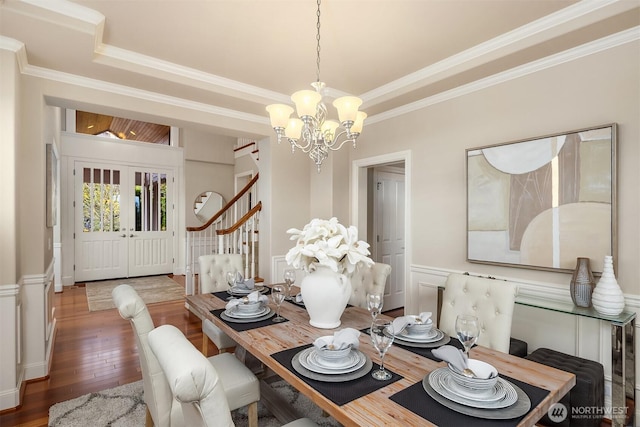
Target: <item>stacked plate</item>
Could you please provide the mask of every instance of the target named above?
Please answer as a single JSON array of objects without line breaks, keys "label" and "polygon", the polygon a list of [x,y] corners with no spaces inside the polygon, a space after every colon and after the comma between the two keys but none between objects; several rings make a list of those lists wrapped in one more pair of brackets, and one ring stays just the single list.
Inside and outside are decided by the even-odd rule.
[{"label": "stacked plate", "polygon": [[292,360],[293,368],[302,375],[317,380],[329,382],[338,382],[347,381],[361,377],[369,372],[372,367],[372,361],[364,354],[356,349],[352,349],[345,357],[331,360],[320,356],[315,347],[311,347],[301,351],[294,356]]},{"label": "stacked plate", "polygon": [[447,399],[460,404],[474,408],[491,409],[505,408],[514,404],[518,399],[518,394],[515,388],[510,383],[500,377],[493,387],[485,390],[480,390],[462,386],[454,380],[453,375],[449,368],[445,367],[432,371],[428,376],[428,383],[435,392]]},{"label": "stacked plate", "polygon": [[253,312],[243,312],[238,310],[236,305],[230,309],[226,309],[225,311],[221,313],[221,318],[227,321],[239,323],[247,323],[265,320],[273,316],[275,312],[267,306],[263,306],[257,310]]},{"label": "stacked plate", "polygon": [[226,291],[231,295],[234,296],[244,296],[248,295],[254,291],[258,291],[262,293],[263,293],[267,292],[267,288],[264,286],[256,286],[252,289],[248,289],[235,286],[230,288]]},{"label": "stacked plate", "polygon": [[438,347],[449,342],[450,337],[440,330],[434,327],[426,333],[421,335],[417,334],[409,334],[406,329],[395,335],[394,339],[398,344],[416,347]]}]

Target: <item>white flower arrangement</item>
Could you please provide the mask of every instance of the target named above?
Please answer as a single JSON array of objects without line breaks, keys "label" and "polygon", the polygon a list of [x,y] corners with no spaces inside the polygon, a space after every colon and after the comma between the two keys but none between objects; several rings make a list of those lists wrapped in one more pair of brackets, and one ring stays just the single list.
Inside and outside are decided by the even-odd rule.
[{"label": "white flower arrangement", "polygon": [[363,263],[368,266],[373,265],[373,261],[370,257],[369,244],[364,241],[358,239],[358,229],[354,226],[345,227],[338,222],[337,218],[333,217],[329,220],[313,219],[301,230],[293,228],[287,230],[287,234],[291,234],[290,240],[297,240],[296,245],[287,252],[286,257],[287,263],[295,268],[301,268],[308,272],[319,266],[326,266],[338,273],[352,273],[358,264]]}]

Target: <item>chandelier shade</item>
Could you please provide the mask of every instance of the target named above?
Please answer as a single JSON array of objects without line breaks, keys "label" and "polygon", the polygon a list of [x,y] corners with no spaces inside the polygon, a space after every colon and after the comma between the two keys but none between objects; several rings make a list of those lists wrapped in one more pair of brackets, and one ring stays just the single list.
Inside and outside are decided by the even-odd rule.
[{"label": "chandelier shade", "polygon": [[327,158],[330,151],[337,151],[346,143],[352,143],[356,148],[356,140],[362,131],[364,121],[367,115],[359,110],[363,100],[354,96],[345,96],[335,99],[332,104],[336,108],[339,121],[329,120],[327,108],[323,101],[324,82],[320,81],[320,8],[321,0],[317,0],[317,80],[310,85],[316,90],[301,90],[292,94],[291,99],[295,106],[296,118],[291,116],[295,110],[290,106],[283,104],[269,104],[266,109],[270,116],[271,125],[276,133],[279,144],[284,136],[291,143],[292,152],[298,149],[309,155],[316,165],[319,173],[323,161]]}]

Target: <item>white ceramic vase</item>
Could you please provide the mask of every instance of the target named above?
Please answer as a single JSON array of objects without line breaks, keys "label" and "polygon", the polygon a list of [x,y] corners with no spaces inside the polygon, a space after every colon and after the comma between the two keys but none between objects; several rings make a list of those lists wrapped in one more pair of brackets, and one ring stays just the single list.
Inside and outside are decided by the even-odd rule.
[{"label": "white ceramic vase", "polygon": [[340,318],[346,307],[351,293],[351,286],[350,279],[343,274],[336,273],[329,268],[324,266],[320,266],[303,278],[300,284],[301,292],[305,306],[310,318],[310,325],[318,328],[327,329],[333,329],[338,327],[341,323]]},{"label": "white ceramic vase", "polygon": [[605,256],[602,276],[597,283],[592,295],[592,304],[598,313],[611,316],[616,316],[624,310],[625,302],[623,293],[616,280],[613,267],[612,256]]}]

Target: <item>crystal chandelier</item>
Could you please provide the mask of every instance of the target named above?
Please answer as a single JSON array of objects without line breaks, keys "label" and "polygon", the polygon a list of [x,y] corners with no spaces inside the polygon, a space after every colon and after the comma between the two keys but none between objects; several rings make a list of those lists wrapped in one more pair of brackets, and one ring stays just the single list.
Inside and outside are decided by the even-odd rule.
[{"label": "crystal chandelier", "polygon": [[299,149],[310,156],[316,165],[319,173],[323,161],[328,157],[329,151],[337,151],[346,143],[350,142],[356,148],[356,140],[361,132],[366,113],[357,110],[363,102],[360,98],[349,96],[340,97],[334,100],[333,105],[338,111],[339,122],[334,120],[327,120],[328,113],[327,108],[322,100],[325,83],[320,81],[320,8],[321,0],[317,0],[317,49],[316,74],[317,80],[310,85],[316,90],[302,90],[294,93],[291,98],[295,105],[298,118],[289,118],[293,112],[293,107],[282,104],[267,105],[266,109],[270,115],[271,124],[277,135],[279,144],[284,135],[291,144],[292,153]]}]

